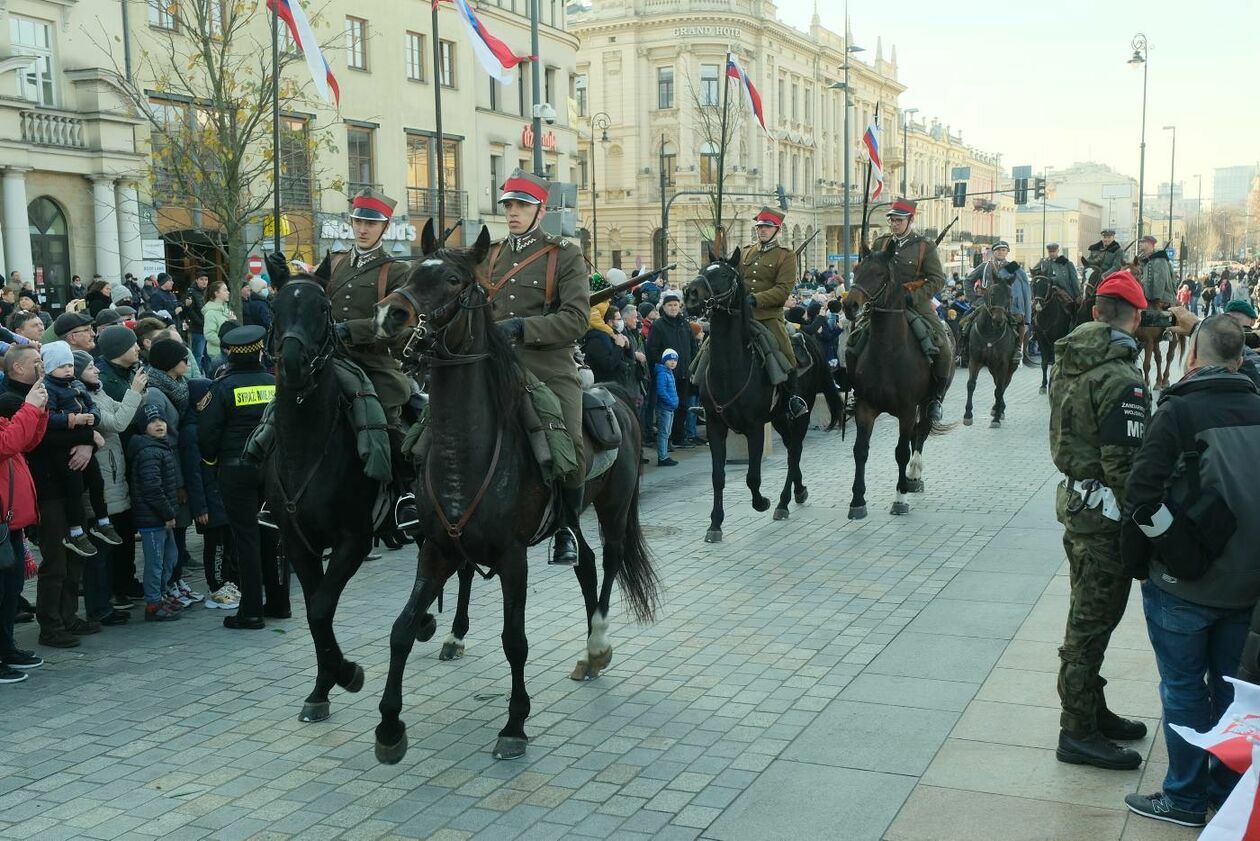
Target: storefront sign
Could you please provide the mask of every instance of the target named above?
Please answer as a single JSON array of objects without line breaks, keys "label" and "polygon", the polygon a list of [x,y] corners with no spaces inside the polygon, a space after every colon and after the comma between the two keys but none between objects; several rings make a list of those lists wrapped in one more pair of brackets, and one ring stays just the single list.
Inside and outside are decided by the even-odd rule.
[{"label": "storefront sign", "polygon": [[691,26],[689,27],[678,27],[673,30],[674,36],[678,38],[703,37],[715,37],[730,38],[737,42],[742,41],[743,34],[740,28],[720,26]]},{"label": "storefront sign", "polygon": [[[324,218],[320,224],[320,238],[326,240],[339,240],[352,241],[354,237],[353,229],[348,221],[338,218]],[[417,239],[417,232],[415,226],[405,221],[394,221],[389,224],[382,238],[387,241],[401,241],[412,242]]]},{"label": "storefront sign", "polygon": [[[525,149],[532,149],[534,146],[534,133],[532,127],[528,124],[522,127],[521,138],[521,147]],[[556,137],[554,132],[545,130],[542,137],[542,148],[546,151],[555,151],[557,144]]]}]

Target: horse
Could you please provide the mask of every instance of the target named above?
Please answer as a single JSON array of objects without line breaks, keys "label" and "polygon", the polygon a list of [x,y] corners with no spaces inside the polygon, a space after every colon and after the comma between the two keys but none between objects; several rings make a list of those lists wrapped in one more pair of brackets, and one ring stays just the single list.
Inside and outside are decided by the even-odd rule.
[{"label": "horse", "polygon": [[[1165,340],[1165,327],[1144,324],[1138,327],[1135,337],[1143,352],[1143,371],[1144,381],[1149,387],[1151,363],[1153,356],[1155,371],[1155,389],[1168,388],[1175,349],[1178,345],[1177,339],[1170,335],[1167,340],[1169,344],[1166,364],[1164,360],[1161,345]],[[1147,312],[1156,313],[1162,312],[1159,307],[1148,307]]]},{"label": "horse", "polygon": [[1008,315],[1012,296],[1010,284],[997,279],[985,293],[984,301],[977,310],[970,327],[968,348],[969,372],[963,424],[970,427],[973,421],[973,396],[980,368],[988,368],[995,386],[991,428],[1000,428],[1005,412],[1004,393],[1010,381],[1017,363],[1013,361],[1019,342],[1018,333],[1011,327]]},{"label": "horse", "polygon": [[1093,308],[1096,301],[1096,289],[1101,280],[1099,272],[1096,268],[1082,264],[1081,275],[1081,282],[1082,296],[1075,309],[1071,325],[1071,329],[1093,320]]},{"label": "horse", "polygon": [[1041,355],[1042,382],[1039,391],[1043,394],[1047,393],[1048,373],[1054,364],[1054,344],[1072,331],[1075,313],[1074,304],[1066,291],[1053,285],[1051,278],[1044,275],[1037,275],[1033,277],[1034,315],[1033,329]]},{"label": "horse", "polygon": [[[710,449],[713,502],[705,542],[714,543],[723,540],[725,471],[727,434],[731,431],[746,437],[749,461],[746,483],[751,492],[754,511],[765,512],[771,503],[760,492],[765,423],[769,422],[781,437],[787,451],[788,470],[773,517],[774,521],[789,519],[788,503],[793,497],[799,506],[809,498],[800,464],[810,413],[790,420],[784,400],[775,400],[776,387],[753,350],[752,315],[746,301],[747,293],[739,268],[740,253],[737,248],[729,258],[721,258],[710,251],[710,263],[684,289],[684,302],[690,314],[709,313],[709,367],[698,385],[701,404],[704,408]],[[798,379],[799,394],[811,411],[819,393],[825,393],[834,426],[841,411],[839,393],[817,342],[806,342],[813,363],[809,371]]]},{"label": "horse", "polygon": [[[377,334],[386,341],[410,333],[404,353],[424,355],[430,368],[428,423],[416,491],[422,541],[411,595],[391,628],[389,676],[379,706],[381,719],[375,731],[377,760],[388,765],[400,762],[407,750],[406,726],[401,719],[403,673],[414,642],[432,639],[437,620],[428,612],[447,578],[461,570],[461,602],[466,630],[467,599],[462,582],[476,564],[499,576],[503,599],[502,645],[512,673],[507,723],[499,733],[492,755],[498,760],[523,757],[529,741],[523,725],[531,709],[523,675],[528,652],[525,628],[528,547],[549,531],[552,490],[543,480],[521,419],[521,402],[528,399],[522,369],[514,349],[493,323],[488,294],[476,278],[491,249],[486,227],[469,250],[440,249],[430,220],[421,232],[423,256],[403,286],[377,304]],[[623,436],[612,466],[586,485],[584,499],[595,508],[602,536],[604,579],[598,584],[594,553],[578,527],[579,563],[575,571],[585,602],[587,621],[586,656],[592,678],[611,662],[608,613],[612,584],[616,580],[631,611],[639,621],[651,621],[657,608],[659,583],[639,520],[641,430],[630,398],[614,384],[616,400],[613,408]]]},{"label": "horse", "polygon": [[[285,554],[301,584],[318,665],[314,689],[305,700],[299,719],[304,722],[322,721],[330,716],[329,690],[335,684],[352,693],[360,691],[365,680],[362,667],[344,657],[331,626],[341,593],[369,553],[374,530],[374,510],[382,486],[365,474],[336,373],[332,369],[334,355],[344,352],[334,330],[332,309],[324,277],[304,274],[277,281],[271,342],[279,367],[275,397],[275,445],[264,472],[269,508],[276,520]],[[329,549],[331,553],[325,570],[323,557]]]},{"label": "horse", "polygon": [[867,517],[865,472],[874,422],[882,412],[898,417],[899,435],[895,453],[898,465],[897,497],[890,510],[893,515],[909,514],[908,492],[923,492],[922,449],[928,435],[946,433],[953,425],[932,423],[928,411],[932,396],[931,365],[911,333],[906,314],[906,291],[894,275],[895,240],[890,237],[886,248],[874,253],[864,244],[851,289],[844,301],[846,317],[855,322],[859,307],[868,305],[870,322],[868,341],[851,366],[850,376],[856,400],[857,433],[854,446],[855,475],[848,519],[861,519]]}]

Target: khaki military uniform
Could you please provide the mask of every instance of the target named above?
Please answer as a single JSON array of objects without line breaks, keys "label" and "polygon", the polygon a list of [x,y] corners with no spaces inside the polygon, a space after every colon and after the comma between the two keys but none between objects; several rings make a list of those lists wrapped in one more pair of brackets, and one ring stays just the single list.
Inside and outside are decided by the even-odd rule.
[{"label": "khaki military uniform", "polygon": [[[937,352],[934,358],[933,374],[940,379],[951,378],[953,369],[952,338],[948,328],[936,314],[932,304],[934,296],[945,288],[944,271],[934,242],[912,231],[896,247],[893,263],[894,280],[903,285],[921,280],[923,284],[910,293],[910,304],[907,310],[907,318],[919,322],[919,329],[928,331]],[[869,328],[869,316],[863,316],[854,328],[849,347],[861,346],[858,336]],[[871,251],[882,250],[893,236],[889,234],[877,239]]]},{"label": "khaki military uniform", "polygon": [[1051,375],[1050,448],[1055,464],[1067,477],[1057,490],[1056,513],[1064,528],[1063,544],[1070,566],[1071,593],[1058,682],[1062,708],[1061,728],[1077,735],[1090,735],[1098,729],[1098,717],[1106,707],[1100,670],[1110,636],[1121,620],[1132,583],[1123,566],[1119,548],[1120,522],[1105,516],[1101,505],[1071,510],[1082,502],[1080,483],[1093,480],[1110,489],[1118,508],[1123,508],[1125,484],[1143,437],[1150,403],[1141,374],[1135,365],[1138,351],[1136,341],[1100,322],[1087,322],[1055,344],[1056,363]]},{"label": "khaki military uniform", "polygon": [[391,421],[397,418],[401,407],[409,400],[411,392],[410,381],[402,372],[399,362],[390,355],[388,346],[376,338],[375,305],[390,292],[404,285],[411,266],[407,261],[391,261],[382,246],[360,255],[354,250],[332,253],[330,257],[331,279],[328,286],[334,320],[346,323],[350,333],[349,358],[361,367],[371,380],[387,416]]},{"label": "khaki military uniform", "polygon": [[562,405],[565,425],[574,443],[579,463],[578,473],[565,483],[569,487],[582,487],[585,478],[584,449],[582,429],[581,387],[573,348],[588,330],[590,309],[589,281],[579,249],[562,239],[537,230],[519,239],[526,244],[515,252],[509,245],[511,238],[497,243],[491,250],[489,269],[483,283],[491,295],[493,319],[497,321],[521,317],[525,336],[518,349],[521,362],[527,370],[554,390]]},{"label": "khaki military uniform", "polygon": [[747,292],[756,297],[756,306],[752,313],[753,318],[764,325],[774,336],[779,349],[790,363],[796,363],[795,354],[787,330],[783,308],[795,284],[796,259],[793,251],[773,240],[764,246],[758,243],[746,246],[741,251],[740,268]]}]

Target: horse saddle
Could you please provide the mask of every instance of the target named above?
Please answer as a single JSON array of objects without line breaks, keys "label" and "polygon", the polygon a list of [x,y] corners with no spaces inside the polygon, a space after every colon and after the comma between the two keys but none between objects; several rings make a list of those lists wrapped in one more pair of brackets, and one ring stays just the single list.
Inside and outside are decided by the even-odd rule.
[{"label": "horse saddle", "polygon": [[601,387],[593,387],[582,392],[583,429],[598,451],[616,450],[621,446],[622,432],[614,410],[616,399],[612,393]]}]

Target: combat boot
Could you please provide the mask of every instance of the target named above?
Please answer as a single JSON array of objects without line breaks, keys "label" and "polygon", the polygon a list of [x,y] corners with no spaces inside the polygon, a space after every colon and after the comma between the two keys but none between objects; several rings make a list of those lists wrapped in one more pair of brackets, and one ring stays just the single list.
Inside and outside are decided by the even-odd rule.
[{"label": "combat boot", "polygon": [[1108,770],[1133,770],[1141,765],[1141,755],[1135,751],[1118,745],[1104,737],[1101,733],[1096,731],[1089,734],[1073,734],[1061,729],[1055,757],[1060,761],[1068,764],[1087,765]]},{"label": "combat boot", "polygon": [[1147,725],[1140,721],[1123,718],[1108,709],[1103,708],[1098,716],[1098,726],[1100,734],[1107,739],[1115,741],[1135,741],[1143,739],[1147,734]]},{"label": "combat boot", "polygon": [[574,532],[583,504],[583,486],[575,488],[563,488],[561,492],[560,509],[560,523],[553,539],[553,552],[548,564],[560,566],[576,566],[578,562],[578,548]]},{"label": "combat boot", "polygon": [[931,385],[931,399],[927,408],[929,419],[933,423],[940,423],[943,419],[943,402],[950,383],[948,378],[933,375]]}]

